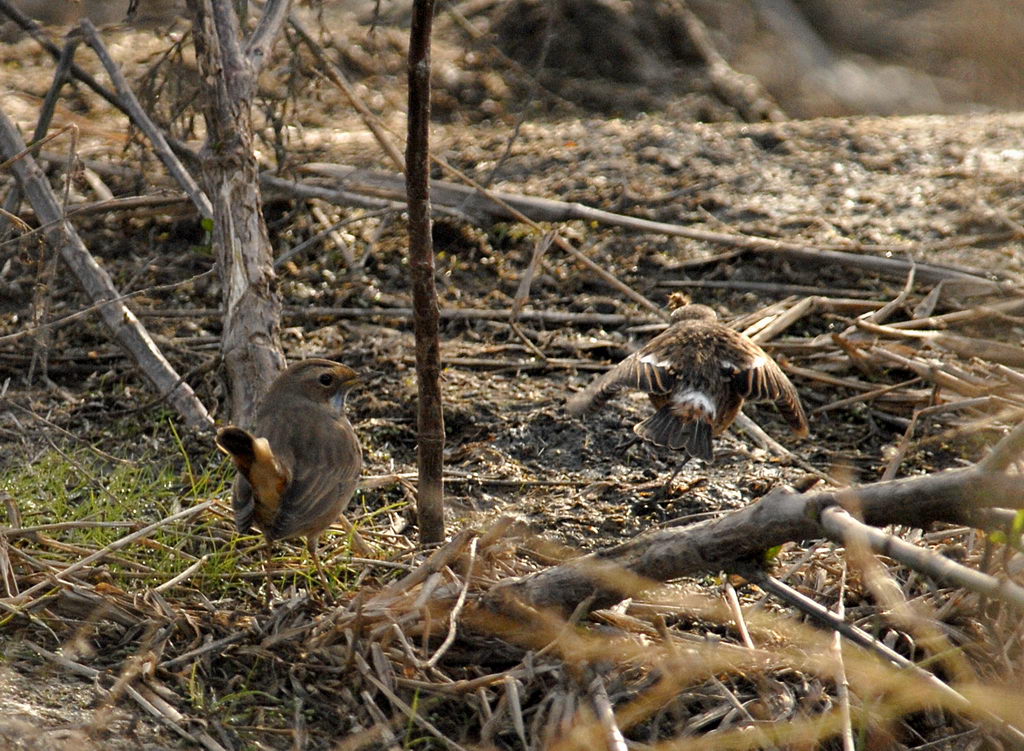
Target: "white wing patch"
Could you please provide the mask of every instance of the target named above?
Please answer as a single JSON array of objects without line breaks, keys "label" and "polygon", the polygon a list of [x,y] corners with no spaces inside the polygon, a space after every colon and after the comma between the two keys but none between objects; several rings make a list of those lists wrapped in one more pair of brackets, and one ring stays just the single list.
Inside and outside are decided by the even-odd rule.
[{"label": "white wing patch", "polygon": [[669,368],[672,363],[668,360],[658,359],[656,355],[652,354],[647,354],[640,358],[639,357],[639,362],[652,365],[661,368]]},{"label": "white wing patch", "polygon": [[708,395],[701,391],[691,389],[683,391],[679,391],[673,394],[672,401],[679,404],[689,404],[706,413],[707,413],[713,421],[716,415],[716,410],[713,401]]}]

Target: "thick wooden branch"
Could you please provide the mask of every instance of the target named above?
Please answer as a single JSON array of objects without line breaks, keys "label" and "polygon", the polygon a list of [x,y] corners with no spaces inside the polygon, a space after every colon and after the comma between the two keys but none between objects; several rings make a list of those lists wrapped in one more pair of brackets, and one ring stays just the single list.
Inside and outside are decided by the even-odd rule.
[{"label": "thick wooden branch", "polygon": [[[508,598],[569,613],[580,603],[592,597],[592,608],[606,607],[636,592],[644,580],[665,581],[687,576],[728,571],[744,573],[760,567],[766,550],[783,543],[824,536],[820,521],[823,510],[838,506],[858,516],[871,525],[901,524],[922,527],[936,521],[968,524],[974,511],[994,507],[1024,508],[1024,484],[1020,475],[986,471],[980,466],[868,485],[844,490],[798,493],[786,488],[777,488],[752,505],[721,517],[685,527],[662,530],[640,536],[621,545],[578,558],[567,563],[497,587],[488,594],[488,601],[498,608]],[[1018,428],[1002,442],[1019,448],[1024,436],[1024,428]]]},{"label": "thick wooden branch", "polygon": [[[93,258],[64,214],[61,205],[39,167],[30,155],[23,155],[11,167],[23,192],[33,207],[40,222],[44,225],[48,242],[56,249],[91,299],[103,303],[98,309],[103,321],[116,341],[136,363],[142,373],[192,428],[206,428],[212,426],[212,419],[193,391],[176,372],[157,347],[146,330],[122,300],[109,275]],[[12,122],[0,111],[0,155],[6,160],[25,150],[25,145]]]},{"label": "thick wooden branch", "polygon": [[[213,40],[217,42],[218,51],[223,67],[219,72],[225,77],[220,83],[225,93],[234,92],[249,97],[255,85],[251,69],[242,44],[240,23],[233,0],[200,0],[205,15],[212,22]],[[195,15],[194,23],[202,19]]]}]

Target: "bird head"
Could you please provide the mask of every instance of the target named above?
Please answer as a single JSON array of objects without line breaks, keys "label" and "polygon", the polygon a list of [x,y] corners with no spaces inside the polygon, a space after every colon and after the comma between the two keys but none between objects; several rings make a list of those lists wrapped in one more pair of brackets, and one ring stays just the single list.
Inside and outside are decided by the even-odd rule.
[{"label": "bird head", "polygon": [[340,413],[344,407],[346,397],[351,388],[360,382],[357,373],[347,366],[333,361],[321,359],[307,359],[294,364],[285,370],[272,385],[267,397],[275,400],[283,396],[298,396],[317,403],[329,405]]},{"label": "bird head", "polygon": [[699,304],[687,304],[673,310],[670,315],[672,322],[701,320],[708,321],[717,321],[717,313],[711,308],[707,306]]}]

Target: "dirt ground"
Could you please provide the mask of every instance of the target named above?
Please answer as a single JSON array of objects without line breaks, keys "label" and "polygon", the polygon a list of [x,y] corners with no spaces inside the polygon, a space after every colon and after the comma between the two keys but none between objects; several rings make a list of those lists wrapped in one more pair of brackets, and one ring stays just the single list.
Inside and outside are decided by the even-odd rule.
[{"label": "dirt ground", "polygon": [[[439,120],[432,134],[435,151],[478,180],[500,190],[572,202],[655,221],[756,235],[959,268],[1019,285],[1024,276],[1019,190],[1024,158],[1020,137],[1024,115],[1008,113],[808,120],[768,124],[696,123],[676,116],[695,102],[690,94],[665,111],[609,116],[588,114],[579,107],[520,120],[510,88],[458,63],[471,56],[443,38],[438,54]],[[681,457],[635,440],[630,427],[650,412],[645,400],[626,394],[582,420],[569,418],[562,408],[567,396],[652,335],[651,315],[553,247],[531,289],[527,310],[628,315],[625,325],[519,323],[525,341],[502,320],[445,320],[442,331],[450,529],[511,515],[535,532],[580,550],[610,545],[654,527],[744,506],[778,484],[798,482],[810,467],[856,482],[877,481],[904,434],[911,407],[857,403],[816,414],[815,410],[857,392],[792,376],[811,415],[811,437],[796,441],[772,408],[754,405],[746,412],[804,463],[781,460],[736,430],[716,441],[714,464],[689,461],[667,488]],[[368,476],[415,471],[413,340],[409,322],[396,316],[333,316],[308,309],[409,307],[402,220],[387,216],[358,220],[341,231],[361,262],[346,269],[337,246],[320,242],[281,268],[280,288],[286,307],[283,336],[288,358],[335,355],[364,375],[367,384],[349,400],[349,412],[364,444]],[[0,344],[1,423],[5,472],[34,460],[48,443],[87,444],[129,460],[176,454],[170,432],[155,428],[160,408],[94,318],[88,317],[47,334]],[[185,206],[169,210],[88,214],[74,224],[123,292],[154,288],[131,301],[134,309],[219,421],[224,389],[217,360],[219,288],[197,219]],[[805,286],[805,294],[886,302],[896,297],[906,281],[829,262],[797,263],[767,252],[737,254],[729,247],[576,221],[557,228],[616,278],[661,306],[677,288],[731,320],[754,313]],[[148,718],[102,713],[90,687],[44,669],[15,660],[0,676],[0,736],[18,748],[152,748],[173,746],[178,740]],[[511,302],[538,237],[516,224],[475,226],[440,218],[434,229],[442,307],[505,310]],[[86,300],[46,248],[9,244],[0,248],[0,337],[83,308]],[[157,164],[126,143],[124,124],[82,88],[60,104],[54,126],[75,122],[80,130],[79,154],[119,196],[169,190]],[[310,90],[288,135],[287,167],[321,160],[382,170],[389,168],[362,125],[327,87]],[[52,68],[27,39],[4,48],[3,110],[27,132]],[[900,467],[900,475],[946,469],[976,458],[999,430],[927,442],[953,424],[939,420],[922,428]],[[399,31],[385,28],[368,44],[351,48],[353,58],[376,52],[391,68],[358,84],[375,110],[397,112],[403,97],[394,50]],[[772,352],[796,367],[819,367],[820,353],[799,348],[802,341],[845,329],[850,318],[826,312],[806,317],[773,344]],[[268,195],[267,216],[275,246],[282,253],[320,230],[285,196]],[[109,32],[114,54],[140,76],[156,60],[164,40]],[[960,331],[1019,345],[1024,334],[1020,317]],[[364,514],[408,499],[402,485],[362,492]],[[186,453],[199,467],[221,462],[206,436],[186,436]],[[482,108],[499,101],[500,118],[461,117],[471,91]],[[940,298],[935,314],[956,310],[975,299],[967,291]],[[879,387],[904,381],[909,374],[896,368],[876,374]],[[95,200],[86,180],[78,179],[71,199]],[[264,85],[273,94],[290,81],[280,69]],[[389,514],[397,532],[411,525],[408,511]],[[918,283],[906,308],[921,302],[932,286]],[[327,207],[333,221],[351,209]],[[3,640],[14,651],[19,635],[10,632]],[[46,148],[66,155],[65,140]],[[388,122],[399,131],[402,117],[390,114]]]}]

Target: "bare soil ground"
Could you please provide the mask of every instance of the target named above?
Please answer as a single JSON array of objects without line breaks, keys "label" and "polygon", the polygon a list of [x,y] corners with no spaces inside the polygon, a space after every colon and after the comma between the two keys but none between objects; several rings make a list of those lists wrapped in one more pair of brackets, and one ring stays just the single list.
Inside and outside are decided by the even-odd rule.
[{"label": "bare soil ground", "polygon": [[[498,124],[460,115],[472,90],[507,114],[516,107],[503,86],[458,60],[442,40],[439,50],[439,121],[433,135],[436,152],[481,182],[502,190],[580,203],[629,216],[963,268],[1018,284],[1024,276],[1024,249],[1018,223],[1022,114],[826,119],[769,124],[693,123],[662,113],[597,118],[573,112]],[[857,393],[853,388],[792,375],[811,415],[811,438],[796,442],[772,410],[753,405],[747,412],[805,464],[781,460],[737,432],[718,440],[714,465],[689,462],[665,488],[681,457],[634,440],[630,427],[650,410],[644,400],[624,395],[599,413],[571,420],[561,408],[567,395],[651,336],[651,315],[553,248],[530,292],[527,310],[624,315],[632,322],[616,326],[520,323],[529,346],[502,320],[446,320],[442,330],[450,527],[485,526],[498,515],[512,515],[534,532],[581,551],[612,544],[672,520],[693,519],[747,505],[775,485],[800,481],[808,466],[855,483],[879,479],[921,401],[854,402],[816,414],[815,410]],[[70,450],[85,445],[138,463],[183,461],[163,410],[92,317],[6,342],[1,338],[82,309],[88,302],[45,247],[27,241],[0,248],[0,430],[5,474],[31,464],[53,443]],[[287,308],[283,338],[289,358],[335,355],[365,375],[366,386],[351,399],[349,410],[366,451],[367,474],[381,476],[415,471],[414,379],[411,325],[397,315],[318,315],[309,309],[409,307],[403,222],[397,215],[356,220],[341,231],[360,263],[347,269],[333,243],[317,243],[282,267],[279,286]],[[736,254],[730,247],[573,221],[557,228],[623,283],[660,305],[681,281],[693,300],[714,306],[727,320],[747,316],[794,294],[885,302],[898,296],[905,280],[830,262],[794,262],[769,252]],[[224,400],[217,359],[219,288],[196,216],[182,205],[174,209],[87,214],[74,221],[88,246],[123,291],[147,290],[131,302],[168,356],[214,411]],[[19,644],[26,626],[19,624],[3,636],[13,667],[0,678],[6,701],[0,736],[25,720],[41,734],[23,733],[20,747],[161,748],[179,741],[148,719],[135,718],[140,735],[132,737],[120,719],[97,730],[97,712],[77,705],[90,688],[51,699],[64,678],[30,664]],[[442,217],[435,227],[439,291],[445,308],[508,309],[538,237],[516,224],[473,226]],[[62,102],[54,125],[79,124],[79,153],[118,196],[170,190],[155,164],[127,146],[123,121],[81,89]],[[309,90],[287,135],[289,169],[313,160],[389,169],[360,123],[329,89]],[[899,475],[943,470],[977,458],[1000,430],[998,423],[964,436],[960,417],[923,423],[899,466]],[[26,40],[4,48],[4,111],[28,131],[52,67]],[[800,344],[847,328],[851,316],[825,312],[804,317],[773,345],[788,366],[868,378]],[[322,229],[286,196],[267,195],[267,217],[277,249],[284,252]],[[409,525],[407,484],[391,483],[361,492],[362,512],[402,535]],[[112,34],[113,50],[139,77],[164,44],[150,36]],[[374,108],[397,113],[403,89],[393,69],[359,83]],[[1023,320],[1011,315],[958,328],[958,333],[1021,345]],[[207,437],[185,436],[183,453],[197,469],[221,463]],[[938,297],[936,315],[987,299],[962,290]],[[872,380],[881,388],[913,376],[895,367],[875,369]],[[918,283],[897,317],[906,317],[934,286]],[[292,739],[271,733],[249,736],[264,747],[289,748]],[[313,725],[310,747],[329,748],[330,727]],[[288,88],[290,79],[280,67],[265,85],[271,94]],[[71,199],[94,199],[84,178],[77,178]],[[384,29],[375,43],[397,46],[398,30]],[[13,498],[15,505],[45,506],[46,499]],[[326,207],[331,220],[343,219],[351,209]],[[64,138],[46,148],[66,155]]]}]

